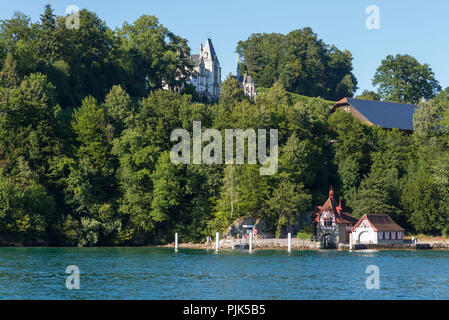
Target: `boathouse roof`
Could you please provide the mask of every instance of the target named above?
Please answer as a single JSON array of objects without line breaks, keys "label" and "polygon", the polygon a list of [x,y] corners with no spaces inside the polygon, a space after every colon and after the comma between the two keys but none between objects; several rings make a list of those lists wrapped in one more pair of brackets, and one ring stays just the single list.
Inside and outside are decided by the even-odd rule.
[{"label": "boathouse roof", "polygon": [[334,197],[334,192],[332,188],[331,188],[329,192],[329,196],[327,200],[324,204],[323,206],[318,206],[319,211],[316,218],[313,222],[319,222],[320,217],[321,213],[325,212],[326,211],[332,211],[335,215],[336,222],[342,224],[353,224],[357,222],[357,219],[348,213],[347,212],[343,212],[342,208],[341,203],[337,203]]},{"label": "boathouse roof", "polygon": [[359,226],[362,221],[366,218],[369,223],[373,229],[377,232],[381,231],[398,231],[404,231],[404,229],[394,222],[392,218],[389,215],[385,214],[364,214],[353,228],[353,231]]}]

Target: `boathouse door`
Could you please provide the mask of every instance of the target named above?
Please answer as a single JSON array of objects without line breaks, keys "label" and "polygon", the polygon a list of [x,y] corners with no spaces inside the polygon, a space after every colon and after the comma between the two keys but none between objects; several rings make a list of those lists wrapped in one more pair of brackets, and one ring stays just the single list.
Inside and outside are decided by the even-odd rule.
[{"label": "boathouse door", "polygon": [[321,248],[324,249],[335,249],[336,247],[335,239],[333,235],[331,234],[326,234],[322,236],[321,241]]},{"label": "boathouse door", "polygon": [[370,236],[368,232],[366,231],[364,231],[359,234],[358,242],[363,244],[364,243],[368,243],[372,242],[370,240]]}]

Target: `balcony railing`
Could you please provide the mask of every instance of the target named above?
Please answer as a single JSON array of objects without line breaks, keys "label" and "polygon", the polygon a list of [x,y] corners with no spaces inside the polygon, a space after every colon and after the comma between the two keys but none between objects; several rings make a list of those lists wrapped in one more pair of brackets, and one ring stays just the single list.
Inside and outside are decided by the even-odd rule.
[{"label": "balcony railing", "polygon": [[335,230],[337,228],[334,226],[320,226],[318,227],[322,230],[327,230],[327,231],[331,230]]}]

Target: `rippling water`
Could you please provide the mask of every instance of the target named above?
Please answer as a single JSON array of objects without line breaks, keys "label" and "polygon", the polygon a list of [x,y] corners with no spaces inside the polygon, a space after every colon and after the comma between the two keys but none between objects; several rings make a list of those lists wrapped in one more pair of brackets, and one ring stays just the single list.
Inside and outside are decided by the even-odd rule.
[{"label": "rippling water", "polygon": [[[215,255],[214,251],[182,249],[177,253],[167,248],[0,248],[0,298],[5,299],[346,299],[449,299],[449,251],[365,251],[349,252],[327,251],[296,251],[292,252],[260,250],[253,253],[222,251]],[[65,285],[67,275],[65,271],[68,265],[77,265],[80,270],[80,290],[68,290]],[[368,265],[377,265],[380,271],[380,290],[367,290],[365,283],[367,278],[366,269]]]}]

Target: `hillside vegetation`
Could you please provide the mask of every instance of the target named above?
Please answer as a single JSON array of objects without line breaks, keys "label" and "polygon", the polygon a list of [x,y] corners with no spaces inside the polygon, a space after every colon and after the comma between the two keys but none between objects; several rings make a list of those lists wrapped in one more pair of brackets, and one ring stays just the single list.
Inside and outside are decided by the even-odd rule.
[{"label": "hillside vegetation", "polygon": [[[449,88],[420,106],[415,118],[415,133],[411,135],[364,125],[345,112],[329,113],[333,102],[319,98],[307,98],[298,86],[296,93],[289,93],[282,79],[276,79],[268,89],[260,89],[256,101],[248,100],[235,77],[228,77],[223,83],[219,101],[205,104],[196,101],[191,87],[179,93],[174,90],[161,90],[163,82],[173,89],[183,85],[178,70],[191,71],[187,41],[169,31],[153,16],[144,16],[113,31],[94,13],[83,9],[80,13],[81,29],[66,29],[65,17],[56,17],[48,5],[39,21],[34,23],[20,12],[0,24],[0,242],[42,243],[41,239],[51,245],[84,246],[128,245],[172,242],[177,231],[181,242],[198,242],[217,231],[225,231],[234,220],[243,216],[263,218],[271,223],[276,234],[287,224],[307,221],[311,212],[326,200],[330,186],[334,187],[336,197],[341,198],[345,209],[357,217],[369,212],[388,214],[409,232],[439,235],[449,234]],[[193,121],[200,121],[203,129],[214,128],[223,133],[225,129],[278,129],[279,158],[277,174],[260,176],[260,164],[174,164],[170,159],[170,151],[176,142],[169,141],[173,130],[182,128],[192,135]],[[292,38],[291,55],[295,47]]]}]

